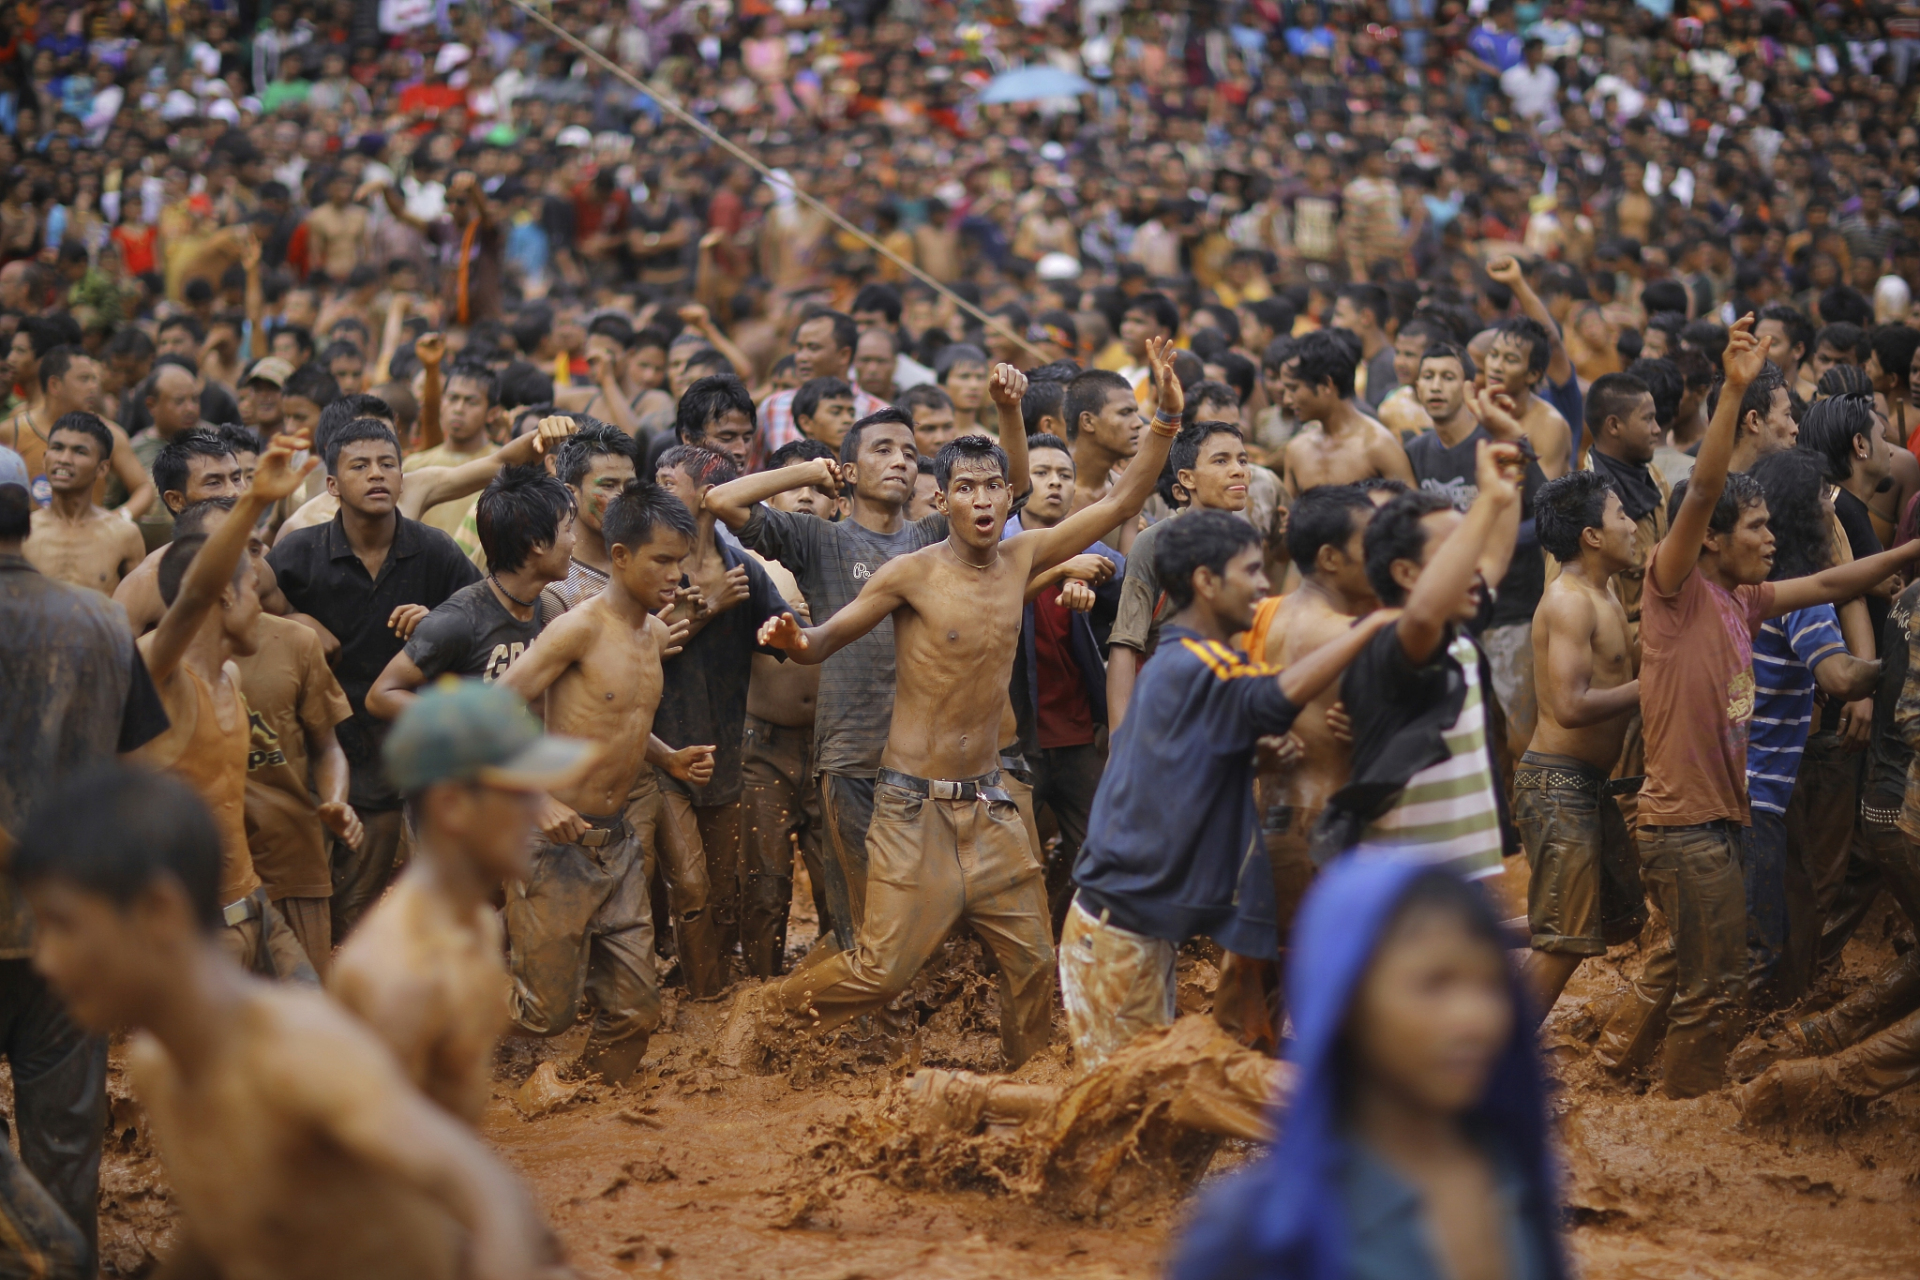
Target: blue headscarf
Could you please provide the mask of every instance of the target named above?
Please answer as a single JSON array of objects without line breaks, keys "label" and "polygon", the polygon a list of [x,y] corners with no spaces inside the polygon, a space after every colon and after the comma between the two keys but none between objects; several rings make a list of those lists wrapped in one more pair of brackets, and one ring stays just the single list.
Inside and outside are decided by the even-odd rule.
[{"label": "blue headscarf", "polygon": [[[1295,1089],[1280,1119],[1276,1144],[1257,1165],[1229,1179],[1202,1202],[1176,1254],[1171,1280],[1345,1280],[1348,1239],[1337,1168],[1347,1141],[1340,1132],[1338,1046],[1355,993],[1396,910],[1414,882],[1435,870],[1431,864],[1394,856],[1345,857],[1325,867],[1303,903],[1295,929],[1287,983],[1294,1035],[1287,1057],[1298,1069]],[[1555,1280],[1567,1275],[1551,1216],[1557,1193],[1548,1145],[1544,1081],[1533,1043],[1527,1005],[1516,976],[1509,980],[1515,1031],[1496,1062],[1483,1096],[1467,1115],[1470,1124],[1499,1144],[1528,1184],[1521,1203]]]}]

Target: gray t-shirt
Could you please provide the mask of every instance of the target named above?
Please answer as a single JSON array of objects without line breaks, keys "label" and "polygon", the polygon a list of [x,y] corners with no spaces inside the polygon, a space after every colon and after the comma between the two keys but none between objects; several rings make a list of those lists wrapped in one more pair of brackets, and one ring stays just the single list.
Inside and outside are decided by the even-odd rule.
[{"label": "gray t-shirt", "polygon": [[1170,521],[1179,517],[1177,512],[1166,520],[1157,522],[1138,533],[1127,556],[1127,565],[1116,615],[1109,638],[1109,645],[1129,648],[1144,656],[1150,655],[1157,646],[1160,624],[1174,611],[1165,604],[1153,562],[1156,539]]},{"label": "gray t-shirt", "polygon": [[532,645],[550,614],[541,596],[536,598],[535,617],[528,621],[519,620],[500,603],[485,579],[458,590],[420,621],[402,651],[430,681],[444,674],[479,678],[489,684],[501,676]]},{"label": "gray t-shirt", "polygon": [[[784,565],[795,577],[816,627],[848,604],[886,561],[944,540],[950,530],[945,515],[931,515],[892,534],[879,534],[849,519],[836,522],[776,510],[763,505],[756,506],[737,535],[744,546]],[[821,667],[814,745],[816,767],[821,771],[857,777],[875,777],[889,733],[895,681],[895,648],[892,618],[887,618],[865,635],[827,659]]]}]

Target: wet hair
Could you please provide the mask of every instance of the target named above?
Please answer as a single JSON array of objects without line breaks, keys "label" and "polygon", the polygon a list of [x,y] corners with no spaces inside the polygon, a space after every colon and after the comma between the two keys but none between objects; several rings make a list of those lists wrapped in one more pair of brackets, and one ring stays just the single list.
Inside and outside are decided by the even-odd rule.
[{"label": "wet hair", "polygon": [[884,425],[901,425],[911,434],[914,423],[909,412],[899,404],[883,408],[856,421],[844,436],[840,447],[839,458],[842,463],[856,462],[864,433],[871,428]]},{"label": "wet hair", "polygon": [[1080,421],[1083,415],[1092,414],[1097,417],[1102,413],[1113,395],[1121,394],[1131,398],[1135,394],[1132,385],[1118,372],[1094,369],[1080,373],[1068,383],[1064,405],[1064,415],[1068,441],[1076,440],[1080,430]]},{"label": "wet hair", "polygon": [[1364,541],[1367,577],[1382,605],[1394,608],[1405,603],[1406,592],[1392,576],[1392,564],[1403,559],[1418,563],[1423,558],[1428,536],[1422,522],[1429,515],[1454,509],[1452,502],[1441,494],[1419,490],[1411,490],[1396,497],[1379,509],[1369,523]]},{"label": "wet hair", "polygon": [[1453,359],[1460,365],[1464,381],[1473,381],[1477,371],[1470,355],[1465,348],[1448,342],[1436,340],[1430,342],[1420,358],[1421,367],[1428,361],[1439,359]]},{"label": "wet hair", "polygon": [[[1609,373],[1596,378],[1587,392],[1585,410],[1586,429],[1594,440],[1607,419],[1612,417],[1624,420],[1632,413],[1640,398],[1652,390],[1648,383],[1631,373]],[[1678,383],[1678,373],[1674,371],[1673,380]],[[1658,417],[1658,400],[1656,396],[1656,417]],[[1676,396],[1674,403],[1676,410],[1678,401]]]},{"label": "wet hair", "polygon": [[1835,364],[1823,373],[1816,384],[1816,396],[1826,398],[1853,395],[1873,395],[1872,380],[1861,366],[1853,364]]},{"label": "wet hair", "polygon": [[220,832],[210,811],[193,789],[169,773],[108,761],[88,766],[57,785],[31,813],[10,862],[14,882],[25,887],[58,879],[125,909],[159,881],[172,880],[185,893],[201,931],[211,934],[224,927],[219,894],[223,850]]},{"label": "wet hair", "polygon": [[1811,451],[1798,448],[1776,452],[1758,460],[1746,475],[1763,493],[1768,513],[1768,525],[1775,538],[1775,559],[1768,578],[1775,581],[1818,573],[1829,566],[1831,559],[1831,523],[1824,500],[1827,471],[1827,459]]},{"label": "wet hair", "polygon": [[516,361],[502,371],[497,380],[498,400],[502,407],[511,410],[530,405],[550,404],[553,400],[554,386],[552,375],[532,364],[524,361]]},{"label": "wet hair", "polygon": [[677,468],[686,471],[698,487],[709,487],[728,483],[737,478],[739,473],[732,461],[714,450],[695,445],[674,445],[665,450],[657,460],[656,470],[673,469]]},{"label": "wet hair", "polygon": [[822,442],[809,438],[803,437],[789,442],[773,452],[769,457],[765,469],[776,470],[798,463],[820,459],[833,459],[835,455],[833,450]]},{"label": "wet hair", "polygon": [[1756,317],[1756,324],[1767,321],[1774,321],[1781,324],[1786,334],[1789,344],[1800,348],[1802,358],[1812,353],[1815,345],[1815,329],[1806,314],[1789,303],[1773,303],[1761,308]]},{"label": "wet hair", "polygon": [[1790,391],[1790,385],[1785,375],[1769,363],[1764,363],[1759,374],[1748,384],[1741,399],[1736,424],[1743,424],[1750,413],[1764,420],[1771,411],[1774,393],[1778,391]]},{"label": "wet hair", "polygon": [[1875,429],[1875,415],[1870,392],[1836,395],[1817,402],[1808,408],[1800,424],[1796,450],[1812,453],[1823,460],[1827,481],[1839,484],[1850,477],[1855,459],[1854,442],[1857,438],[1870,437]]},{"label": "wet hair", "polygon": [[648,325],[633,332],[631,338],[624,345],[629,352],[647,349],[656,349],[666,352],[669,348],[671,340],[665,331],[655,325]]},{"label": "wet hair", "polygon": [[112,434],[103,420],[95,414],[84,412],[73,412],[61,416],[53,424],[48,433],[49,442],[53,434],[64,431],[91,436],[99,447],[99,457],[102,462],[111,457],[114,445]]},{"label": "wet hair", "polygon": [[[1726,477],[1724,488],[1710,515],[1708,525],[1709,531],[1724,535],[1730,533],[1739,522],[1742,511],[1766,501],[1765,493],[1749,473],[1731,471]],[[1669,524],[1678,514],[1689,487],[1689,480],[1684,479],[1674,485],[1668,506]]]},{"label": "wet hair", "polygon": [[225,423],[214,429],[217,435],[236,455],[245,452],[257,455],[265,451],[265,445],[260,434],[240,423]]},{"label": "wet hair", "polygon": [[1331,330],[1317,330],[1302,336],[1291,362],[1296,365],[1296,376],[1309,387],[1331,382],[1336,395],[1343,399],[1351,397],[1354,391],[1357,357],[1354,349]]},{"label": "wet hair", "polygon": [[368,393],[358,393],[338,397],[322,409],[311,444],[312,450],[324,458],[331,438],[340,428],[357,419],[371,418],[390,422],[396,417],[392,406],[381,397]]},{"label": "wet hair", "polygon": [[1226,511],[1199,510],[1167,523],[1165,530],[1157,536],[1153,550],[1153,569],[1162,588],[1176,611],[1190,607],[1194,599],[1193,574],[1203,567],[1223,577],[1229,562],[1250,546],[1258,546],[1262,535],[1250,523]]},{"label": "wet hair", "polygon": [[636,549],[650,541],[656,528],[663,527],[682,536],[691,542],[695,535],[694,516],[678,498],[649,478],[637,478],[628,482],[609,504],[602,521],[603,537],[608,547],[619,546]]},{"label": "wet hair", "polygon": [[896,399],[893,406],[911,415],[921,409],[952,408],[952,400],[945,390],[937,384],[923,383],[907,389]]},{"label": "wet hair", "polygon": [[1009,478],[1009,461],[1003,448],[990,437],[974,434],[959,437],[944,444],[933,459],[933,475],[942,493],[948,489],[955,466],[960,463],[994,463],[1003,481]]},{"label": "wet hair", "polygon": [[390,444],[398,456],[400,448],[396,435],[384,422],[369,418],[360,418],[344,424],[329,437],[323,454],[327,475],[337,475],[338,458],[348,444],[372,441]]},{"label": "wet hair", "polygon": [[338,383],[325,368],[317,364],[305,364],[287,378],[282,390],[284,396],[305,398],[323,410],[340,397]]},{"label": "wet hair", "polygon": [[1319,551],[1328,545],[1344,549],[1356,529],[1369,521],[1374,513],[1373,504],[1358,486],[1322,484],[1308,489],[1292,504],[1287,527],[1287,545],[1290,558],[1303,577],[1315,571]]},{"label": "wet hair", "polygon": [[490,407],[500,402],[499,385],[493,370],[480,360],[464,355],[454,361],[445,376],[445,386],[449,389],[456,380],[471,382],[479,388],[486,404]]},{"label": "wet hair", "polygon": [[1180,333],[1179,309],[1165,293],[1147,292],[1136,296],[1126,303],[1122,314],[1138,312],[1145,314],[1170,337]]},{"label": "wet hair", "polygon": [[1027,436],[1027,445],[1029,452],[1042,449],[1050,449],[1067,453],[1071,458],[1071,450],[1066,441],[1053,433],[1034,433]]},{"label": "wet hair", "polygon": [[1869,344],[1884,374],[1908,383],[1915,350],[1920,350],[1920,330],[1905,324],[1896,324],[1878,326],[1869,334]]},{"label": "wet hair", "polygon": [[555,454],[555,475],[563,484],[577,488],[582,484],[591,470],[595,458],[609,456],[625,457],[638,463],[637,447],[633,438],[617,427],[591,418],[577,419],[578,431],[562,440]]},{"label": "wet hair", "polygon": [[209,517],[213,511],[231,512],[237,504],[237,498],[229,495],[213,498],[203,499],[189,504],[174,519],[173,534],[176,538],[204,532]]},{"label": "wet hair", "polygon": [[[1676,361],[1665,357],[1641,357],[1632,361],[1623,374],[1609,374],[1595,380],[1592,388],[1597,389],[1607,378],[1624,377],[1635,379],[1653,396],[1656,420],[1663,429],[1670,428],[1676,420],[1686,389],[1684,378]],[[1596,416],[1592,398],[1595,390],[1589,389],[1586,409],[1586,423],[1589,433],[1596,433],[1606,415]],[[1619,408],[1607,411],[1625,416]]]},{"label": "wet hair", "polygon": [[708,429],[719,419],[734,411],[743,412],[750,427],[757,425],[754,405],[749,391],[742,379],[730,374],[704,376],[691,384],[682,396],[677,409],[674,431],[675,438],[682,444],[699,444],[707,438]]},{"label": "wet hair", "polygon": [[1231,435],[1237,440],[1244,441],[1244,435],[1237,423],[1214,419],[1186,423],[1179,431],[1169,449],[1168,457],[1156,487],[1170,505],[1181,506],[1188,505],[1177,500],[1174,491],[1179,471],[1195,468],[1206,442],[1216,435]]},{"label": "wet hair", "polygon": [[985,367],[989,364],[989,357],[982,348],[966,343],[953,343],[944,348],[936,359],[934,365],[936,379],[943,387],[953,370],[963,365],[977,365]]},{"label": "wet hair", "polygon": [[851,401],[854,397],[853,388],[842,379],[831,377],[819,377],[810,380],[795,390],[791,411],[796,421],[802,417],[813,419],[822,401],[843,399]]},{"label": "wet hair", "polygon": [[65,377],[76,361],[91,358],[84,350],[77,346],[60,345],[52,348],[39,358],[38,381],[43,390],[47,389],[53,379]]},{"label": "wet hair", "polygon": [[1601,527],[1604,519],[1606,498],[1611,489],[1607,480],[1596,471],[1575,470],[1549,482],[1540,489],[1534,503],[1536,532],[1541,546],[1564,564],[1578,559],[1581,549],[1581,535],[1587,529]]},{"label": "wet hair", "polygon": [[573,496],[566,486],[537,465],[505,467],[488,485],[475,504],[476,531],[492,572],[513,572],[523,567],[537,546],[552,546],[563,523],[575,508]]},{"label": "wet hair", "polygon": [[1067,382],[1055,379],[1036,379],[1029,375],[1028,387],[1021,400],[1021,410],[1024,430],[1030,434],[1038,430],[1041,419],[1048,416],[1059,418],[1063,415],[1067,392]]},{"label": "wet hair", "polygon": [[1546,328],[1536,321],[1523,316],[1506,318],[1492,327],[1496,337],[1505,337],[1529,343],[1528,368],[1535,375],[1543,375],[1550,361],[1551,337]]},{"label": "wet hair", "polygon": [[22,541],[31,535],[31,519],[35,506],[26,488],[18,483],[0,484],[0,540],[11,541]]},{"label": "wet hair", "polygon": [[201,428],[193,428],[179,434],[162,446],[155,456],[152,473],[158,493],[176,492],[185,493],[190,471],[190,459],[195,456],[218,458],[233,457],[232,447],[214,431]]},{"label": "wet hair", "polygon": [[[177,534],[163,552],[157,567],[156,584],[163,603],[169,607],[174,603],[193,562],[211,537],[205,531],[183,535]],[[231,582],[238,583],[251,562],[244,553],[234,567]]]}]

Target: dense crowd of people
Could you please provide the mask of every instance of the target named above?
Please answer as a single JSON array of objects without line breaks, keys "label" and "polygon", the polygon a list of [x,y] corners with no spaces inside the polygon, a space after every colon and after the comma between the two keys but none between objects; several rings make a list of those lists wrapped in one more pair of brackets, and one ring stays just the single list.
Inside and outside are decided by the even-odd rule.
[{"label": "dense crowd of people", "polygon": [[[910,1034],[897,999],[956,929],[978,937],[994,978],[1009,1069],[1047,1048],[1061,1009],[1076,1071],[1093,1072],[1172,1021],[1182,948],[1218,964],[1211,1018],[1247,1052],[1295,1062],[1276,1154],[1200,1209],[1177,1273],[1562,1274],[1532,1036],[1584,959],[1638,941],[1632,988],[1602,1019],[1595,1060],[1682,1098],[1733,1086],[1750,1121],[1782,1120],[1920,1080],[1919,949],[1839,991],[1840,952],[1884,898],[1920,923],[1920,662],[1912,662],[1920,477],[1920,6],[1414,0],[586,3],[524,11],[516,4],[38,2],[0,14],[0,836],[13,847],[0,966],[19,1155],[0,1143],[0,1248],[36,1252],[47,1275],[92,1274],[109,1029],[139,1028],[129,1062],[185,1217],[176,1264],[225,1274],[450,1275],[467,1249],[500,1276],[564,1266],[525,1193],[476,1135],[499,1038],[589,1032],[571,1072],[623,1086],[644,1068],[667,988],[734,1000],[723,1052],[746,1065],[803,1036]],[[1483,888],[1525,882],[1526,920],[1499,920]],[[797,883],[820,926],[810,947],[787,942]],[[682,120],[680,108],[765,162],[743,164]],[[1324,1225],[1371,1205],[1364,1239]]]}]

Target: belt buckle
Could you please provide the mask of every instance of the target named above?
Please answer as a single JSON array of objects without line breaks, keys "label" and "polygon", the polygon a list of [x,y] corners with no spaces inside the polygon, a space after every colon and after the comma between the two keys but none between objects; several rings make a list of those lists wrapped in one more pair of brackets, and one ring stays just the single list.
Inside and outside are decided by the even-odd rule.
[{"label": "belt buckle", "polygon": [[230,927],[238,926],[254,918],[255,912],[254,899],[250,896],[227,905],[222,912],[224,923]]},{"label": "belt buckle", "polygon": [[937,800],[956,801],[966,799],[965,791],[966,783],[949,780],[930,780],[930,797]]},{"label": "belt buckle", "polygon": [[612,842],[613,830],[606,828],[591,828],[576,842],[580,847],[597,849],[604,847]]}]

